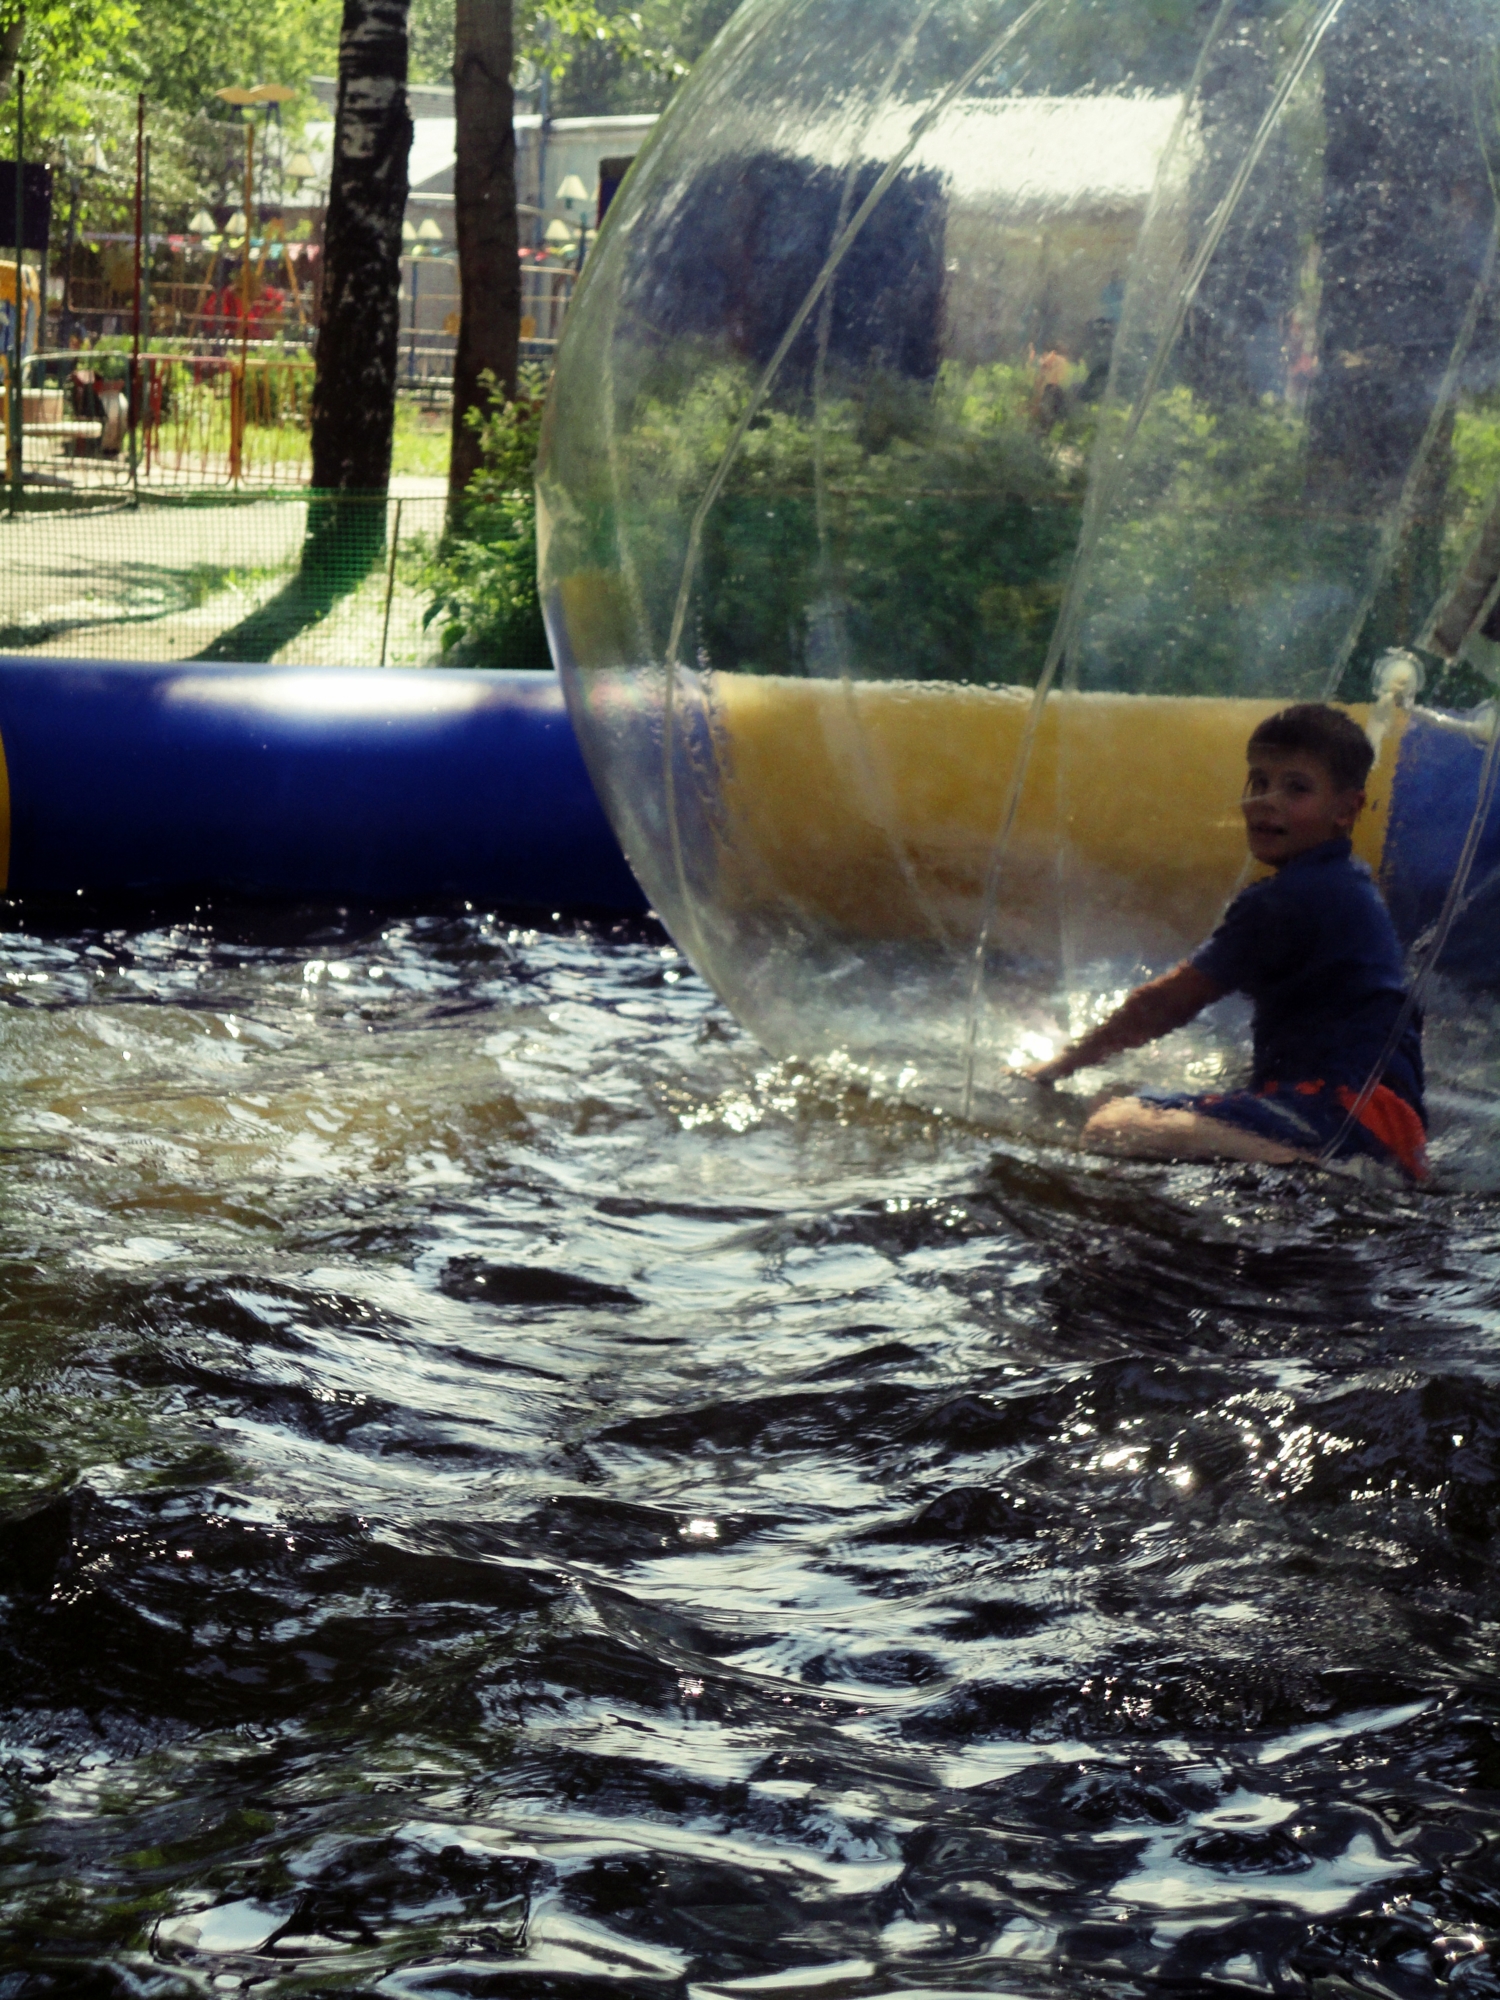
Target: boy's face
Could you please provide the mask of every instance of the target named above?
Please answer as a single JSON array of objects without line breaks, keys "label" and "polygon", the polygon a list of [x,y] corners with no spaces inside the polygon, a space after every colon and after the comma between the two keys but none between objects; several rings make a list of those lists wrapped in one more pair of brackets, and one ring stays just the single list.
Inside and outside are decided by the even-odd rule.
[{"label": "boy's face", "polygon": [[1347,837],[1365,800],[1363,789],[1339,788],[1321,760],[1305,753],[1252,749],[1242,804],[1250,853],[1258,862],[1275,868],[1333,838]]}]

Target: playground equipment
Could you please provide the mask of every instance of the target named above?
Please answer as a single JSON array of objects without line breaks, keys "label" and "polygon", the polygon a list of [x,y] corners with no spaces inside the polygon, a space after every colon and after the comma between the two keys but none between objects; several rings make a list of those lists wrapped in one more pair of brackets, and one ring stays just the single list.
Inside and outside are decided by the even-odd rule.
[{"label": "playground equipment", "polygon": [[[22,358],[30,355],[35,349],[40,327],[40,290],[37,272],[24,264],[21,268]],[[14,351],[14,323],[17,289],[17,266],[14,261],[0,260],[0,337],[7,366]]]},{"label": "playground equipment", "polygon": [[[544,603],[583,748],[627,855],[678,940],[742,1018],[774,1049],[843,1052],[935,1100],[965,1105],[1195,945],[1247,874],[1238,810],[1245,740],[1258,717],[1296,699],[1342,701],[1382,739],[1360,848],[1378,869],[1408,939],[1430,1020],[1470,1020],[1475,982],[1500,977],[1500,902],[1489,881],[1497,752],[1484,703],[1500,633],[1500,515],[1489,487],[1500,371],[1494,7],[1455,0],[1400,36],[1375,0],[1290,0],[1182,14],[1081,0],[771,1],[737,15],[638,157],[595,246],[563,339],[539,482]],[[1372,713],[1379,659],[1395,646],[1426,662],[1428,706]]]}]

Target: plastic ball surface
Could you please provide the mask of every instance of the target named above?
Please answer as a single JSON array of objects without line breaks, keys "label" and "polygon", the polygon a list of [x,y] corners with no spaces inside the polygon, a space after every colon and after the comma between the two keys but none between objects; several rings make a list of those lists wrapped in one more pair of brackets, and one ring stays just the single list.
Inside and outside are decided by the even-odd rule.
[{"label": "plastic ball surface", "polygon": [[[559,356],[539,475],[542,592],[551,641],[594,777],[630,860],[675,938],[740,1018],[776,1053],[836,1058],[925,1102],[1017,1115],[1011,1065],[1046,1053],[1203,939],[1250,872],[1238,804],[1250,729],[1290,701],[1345,704],[1378,748],[1355,849],[1375,871],[1423,982],[1438,1152],[1462,1176],[1484,1151],[1500,966],[1500,839],[1490,698],[1500,635],[1500,0],[1431,0],[1416,14],[1392,0],[748,0],[635,161],[590,257]],[[1180,1088],[1219,1088],[1245,1060],[1244,1018],[1231,1005],[1128,1061],[1130,1077]]]}]

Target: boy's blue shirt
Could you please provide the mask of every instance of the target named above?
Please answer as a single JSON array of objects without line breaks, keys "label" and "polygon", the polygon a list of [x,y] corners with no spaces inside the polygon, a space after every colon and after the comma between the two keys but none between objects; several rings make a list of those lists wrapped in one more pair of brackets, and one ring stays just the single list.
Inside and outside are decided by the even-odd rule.
[{"label": "boy's blue shirt", "polygon": [[[1253,1088],[1315,1080],[1360,1089],[1380,1059],[1408,991],[1403,954],[1389,915],[1366,865],[1353,859],[1350,841],[1339,837],[1288,860],[1273,876],[1244,890],[1231,904],[1218,928],[1192,958],[1192,964],[1221,988],[1246,992],[1254,1004]],[[1404,1030],[1382,1079],[1424,1117],[1420,1014]]]}]

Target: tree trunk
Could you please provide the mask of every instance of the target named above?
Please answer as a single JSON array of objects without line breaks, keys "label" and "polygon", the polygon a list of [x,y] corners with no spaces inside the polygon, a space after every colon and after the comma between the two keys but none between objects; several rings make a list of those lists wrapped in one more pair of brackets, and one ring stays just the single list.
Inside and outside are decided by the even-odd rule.
[{"label": "tree trunk", "polygon": [[398,360],[400,261],[412,128],[406,93],[409,0],[344,0],[333,164],[324,241],[322,288],[311,421],[312,487],[326,494],[381,496],[310,509],[308,557],[337,548],[342,562],[378,551],[384,536],[384,496],[390,473]]},{"label": "tree trunk", "polygon": [[[1476,110],[1486,51],[1475,43],[1469,10],[1457,0],[1427,0],[1418,31],[1408,10],[1388,0],[1351,0],[1322,47],[1327,140],[1320,234],[1319,367],[1308,406],[1307,492],[1316,513],[1350,523],[1351,573],[1358,574],[1379,523],[1391,516],[1431,420],[1484,260],[1495,208]],[[1363,697],[1369,662],[1385,645],[1411,642],[1437,596],[1452,438],[1450,410],[1416,483],[1413,505],[1345,679],[1345,695]],[[1466,363],[1466,379],[1494,379],[1494,321],[1483,318]]]},{"label": "tree trunk", "polygon": [[26,26],[24,11],[0,29],[0,97],[7,92],[13,76]]},{"label": "tree trunk", "polygon": [[[1189,311],[1181,343],[1181,376],[1197,397],[1220,410],[1236,410],[1285,389],[1285,336],[1296,299],[1304,236],[1314,218],[1298,212],[1297,181],[1284,122],[1270,140],[1255,176],[1231,218]],[[1246,11],[1230,23],[1211,54],[1202,80],[1198,166],[1192,181],[1198,236],[1230,188],[1271,99],[1278,58],[1279,22],[1264,13]]]},{"label": "tree trunk", "polygon": [[449,520],[455,517],[467,484],[480,462],[477,436],[465,418],[487,401],[480,374],[491,371],[508,396],[516,392],[520,326],[520,303],[512,82],[513,42],[511,9],[505,0],[457,0],[454,73],[456,128],[455,214],[461,289],[460,327],[455,365],[452,443],[449,482]]}]

